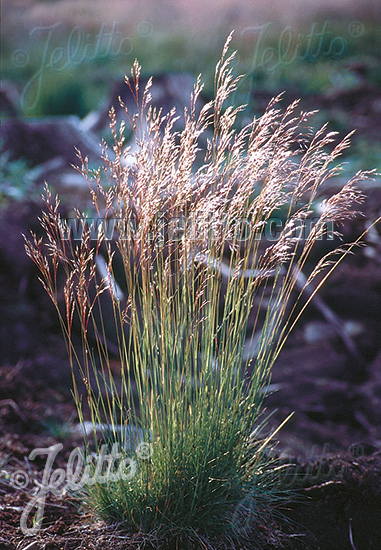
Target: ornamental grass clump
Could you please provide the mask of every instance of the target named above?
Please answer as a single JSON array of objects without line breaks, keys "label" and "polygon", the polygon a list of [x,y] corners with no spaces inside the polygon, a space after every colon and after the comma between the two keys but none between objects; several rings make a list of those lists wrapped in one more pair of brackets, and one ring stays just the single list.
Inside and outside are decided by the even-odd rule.
[{"label": "ornamental grass clump", "polygon": [[[202,89],[200,78],[196,82],[189,109],[184,110],[184,129],[179,133],[172,130],[177,116],[173,109],[167,116],[150,106],[150,85],[139,95],[140,66],[135,62],[128,85],[136,100],[138,112],[133,115],[120,103],[136,137],[136,148],[124,147],[124,122],[117,128],[115,111],[111,109],[112,151],[103,143],[102,168],[91,170],[81,155],[78,170],[88,182],[98,225],[94,240],[94,227],[77,211],[82,236],[76,241],[59,212],[59,203],[46,188],[42,226],[45,231],[44,240],[33,236],[25,247],[40,270],[42,284],[55,305],[66,339],[73,374],[74,396],[82,422],[84,401],[91,419],[97,452],[102,444],[117,445],[119,462],[128,457],[135,462],[125,462],[126,475],[82,487],[84,499],[101,518],[122,523],[133,532],[208,541],[218,534],[232,547],[250,533],[279,499],[279,466],[268,451],[271,437],[262,435],[263,403],[272,366],[300,312],[296,304],[305,287],[336,258],[330,252],[313,265],[307,260],[316,242],[343,221],[354,216],[354,205],[363,199],[355,184],[368,175],[359,173],[324,203],[319,215],[314,209],[317,194],[324,183],[340,169],[330,167],[348,144],[348,138],[330,148],[335,136],[324,128],[312,135],[306,124],[309,114],[296,115],[297,101],[282,113],[274,99],[263,115],[240,130],[235,129],[236,116],[244,107],[224,106],[239,83],[230,66],[235,54],[228,55],[229,38],[215,72],[215,99],[198,109],[197,102]],[[202,133],[208,137],[201,164],[199,146]],[[81,346],[73,345],[75,326],[80,328]],[[106,225],[114,220],[115,233],[111,240]],[[278,220],[276,236],[268,230],[274,219]],[[81,393],[76,380],[79,372],[86,391]],[[117,345],[110,358],[110,333]],[[108,298],[113,314],[103,313]],[[110,367],[117,355],[120,372]],[[339,257],[347,252],[341,247]]]}]

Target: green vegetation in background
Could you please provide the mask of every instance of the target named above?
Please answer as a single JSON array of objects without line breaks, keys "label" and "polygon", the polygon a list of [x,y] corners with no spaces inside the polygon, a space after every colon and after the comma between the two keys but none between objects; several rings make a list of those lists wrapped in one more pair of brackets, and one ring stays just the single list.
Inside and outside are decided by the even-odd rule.
[{"label": "green vegetation in background", "polygon": [[[36,35],[31,41],[27,35],[22,37],[18,49],[28,52],[28,63],[24,66],[16,66],[15,59],[16,44],[14,35],[3,34],[3,77],[17,83],[22,90],[34,78],[35,82],[29,89],[30,96],[24,97],[24,115],[35,116],[75,114],[82,118],[89,112],[97,108],[110,91],[114,80],[122,81],[129,72],[135,58],[143,65],[146,74],[157,74],[170,71],[177,72],[187,71],[195,77],[201,72],[205,83],[204,92],[207,97],[213,97],[213,61],[221,50],[223,38],[227,33],[221,31],[202,36],[176,30],[170,33],[156,32],[154,28],[152,33],[143,37],[138,32],[130,33],[131,52],[118,57],[105,55],[100,50],[94,58],[95,43],[88,43],[88,57],[84,56],[81,63],[64,63],[62,70],[45,69],[40,91],[38,91],[36,76],[41,69],[41,57],[45,42]],[[294,29],[268,24],[263,31],[236,32],[232,45],[238,52],[237,73],[246,74],[232,100],[233,103],[247,103],[250,111],[260,113],[261,108],[257,105],[256,92],[263,89],[274,95],[290,89],[295,97],[323,94],[334,89],[350,89],[358,85],[359,77],[350,68],[350,63],[359,62],[368,67],[367,81],[372,85],[381,85],[381,35],[377,23],[367,22],[358,29],[360,36],[355,36],[350,21],[321,21]],[[352,129],[351,121],[342,111],[333,114],[322,111],[315,118],[315,127],[329,118],[331,129],[344,133]],[[373,166],[380,148],[376,143],[370,147],[359,145],[348,154],[364,154],[361,166]],[[51,49],[66,45],[71,29],[59,27],[55,32],[51,44]],[[292,38],[290,48],[285,50],[287,36]],[[92,29],[90,34],[95,38],[99,26]],[[309,37],[312,31],[316,34],[312,42]],[[325,31],[324,38],[320,40],[319,34]]]},{"label": "green vegetation in background", "polygon": [[[265,89],[275,93],[291,87],[299,90],[302,95],[324,92],[338,85],[350,87],[357,83],[356,76],[348,70],[347,63],[352,60],[362,61],[369,66],[369,80],[375,84],[381,83],[381,37],[377,24],[369,22],[364,25],[360,37],[349,35],[350,22],[322,21],[314,24],[315,38],[308,40],[313,26],[297,29],[276,27],[270,24],[263,31],[236,33],[233,43],[239,54],[238,70],[246,76],[241,85],[242,93],[258,88]],[[186,32],[174,31],[170,33],[153,33],[146,37],[141,37],[136,33],[131,35],[131,52],[122,56],[102,55],[101,50],[95,59],[90,59],[95,44],[87,44],[89,55],[80,64],[66,63],[62,70],[46,69],[43,90],[35,106],[25,114],[31,115],[42,115],[75,114],[82,116],[97,106],[101,97],[110,90],[112,79],[121,78],[128,74],[135,58],[139,59],[148,74],[155,74],[170,71],[188,71],[195,77],[202,71],[207,94],[213,95],[213,60],[221,49],[224,33],[200,37]],[[41,58],[44,42],[36,37],[27,45],[26,38],[22,49],[27,49],[29,61],[23,68],[16,66],[12,57],[14,42],[3,36],[3,77],[24,85],[41,69]],[[53,35],[51,49],[67,44],[70,31],[61,29]],[[318,37],[325,30],[324,39]],[[292,41],[287,47],[287,39]]]},{"label": "green vegetation in background", "polygon": [[367,170],[370,166],[380,172],[381,172],[381,141],[376,141],[370,142],[363,138],[359,138],[354,143],[351,149],[351,153],[346,160],[346,162],[343,167],[343,175],[348,176],[360,170]]},{"label": "green vegetation in background", "polygon": [[0,198],[0,208],[7,206],[8,202],[11,200],[24,200],[26,196],[30,193],[32,186],[30,181],[28,178],[28,172],[30,167],[27,161],[23,158],[11,161],[7,161],[6,154],[3,153],[0,168],[0,177],[1,181]]}]

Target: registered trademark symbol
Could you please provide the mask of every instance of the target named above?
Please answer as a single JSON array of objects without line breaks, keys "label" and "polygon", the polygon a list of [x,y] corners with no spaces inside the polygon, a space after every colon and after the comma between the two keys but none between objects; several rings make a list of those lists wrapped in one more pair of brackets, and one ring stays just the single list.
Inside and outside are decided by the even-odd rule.
[{"label": "registered trademark symbol", "polygon": [[136,450],[136,453],[139,458],[143,460],[147,460],[152,457],[153,452],[153,448],[151,444],[146,442],[140,442]]},{"label": "registered trademark symbol", "polygon": [[353,21],[349,24],[348,28],[348,32],[351,36],[355,38],[361,36],[364,32],[364,25],[362,22],[358,21]]},{"label": "registered trademark symbol", "polygon": [[364,450],[363,446],[359,443],[354,443],[350,448],[350,452],[354,458],[358,458],[364,456]]},{"label": "registered trademark symbol", "polygon": [[146,21],[142,21],[138,24],[137,28],[138,34],[142,37],[147,37],[152,34],[153,28],[152,24],[150,22]]}]

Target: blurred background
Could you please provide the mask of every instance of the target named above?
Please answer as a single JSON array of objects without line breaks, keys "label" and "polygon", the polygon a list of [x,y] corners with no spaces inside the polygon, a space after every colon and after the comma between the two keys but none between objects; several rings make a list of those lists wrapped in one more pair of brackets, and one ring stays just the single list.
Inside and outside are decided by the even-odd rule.
[{"label": "blurred background", "polygon": [[[112,0],[105,2],[98,0],[4,0],[2,18],[2,79],[13,86],[14,107],[24,116],[36,116],[74,114],[82,118],[98,106],[111,93],[114,83],[123,81],[124,75],[129,74],[134,58],[138,59],[147,75],[174,72],[186,72],[195,77],[202,72],[208,94],[213,93],[213,72],[224,42],[231,30],[235,29],[232,48],[238,50],[236,72],[247,75],[239,88],[239,97],[253,108],[258,107],[260,94],[264,91],[275,94],[286,90],[290,96],[301,97],[319,94],[326,100],[345,92],[352,98],[341,106],[347,108],[346,116],[351,117],[350,108],[362,102],[361,94],[366,95],[370,86],[379,86],[381,82],[380,67],[381,45],[381,3],[377,0],[320,0],[264,1],[254,0],[214,0],[207,2],[200,0],[164,0],[135,2],[131,0]],[[347,120],[345,114],[339,112],[334,118],[335,129],[356,128],[367,113],[362,110],[357,119]]]},{"label": "blurred background", "polygon": [[[203,74],[206,99],[213,94],[213,72],[226,37],[234,29],[232,48],[237,50],[236,73],[245,75],[234,98],[234,103],[248,103],[248,116],[261,113],[271,97],[285,91],[284,105],[296,98],[304,98],[303,108],[321,110],[315,121],[316,126],[328,120],[332,129],[344,133],[357,128],[351,159],[354,169],[374,166],[380,156],[381,4],[378,0],[366,0],[360,3],[353,0],[292,0],[287,1],[201,0],[146,0],[139,2],[128,0],[112,0],[105,2],[98,0],[4,0],[2,14],[2,112],[4,116],[35,117],[74,115],[82,119],[91,112],[103,108],[105,120],[90,123],[91,128],[107,132],[107,108],[124,91],[124,75],[129,73],[135,58],[141,63],[143,74],[156,76],[159,80],[168,75],[184,76],[162,84],[161,102],[167,94],[166,88],[172,88],[173,101],[188,102],[193,80],[199,73]],[[49,157],[49,152],[11,151],[18,146],[14,144],[1,146],[10,150],[10,160],[19,162],[7,167],[20,178],[22,171]],[[4,193],[16,193],[6,186]]]},{"label": "blurred background", "polygon": [[[249,105],[240,123],[262,113],[271,98],[284,91],[283,108],[298,97],[304,110],[320,110],[312,119],[316,129],[329,120],[329,128],[342,136],[356,128],[351,149],[345,155],[344,177],[332,183],[331,191],[359,169],[381,169],[381,4],[380,0],[191,0],[2,0],[1,153],[1,177],[0,298],[2,311],[0,364],[4,391],[13,396],[11,386],[17,373],[25,379],[42,379],[49,387],[70,388],[70,375],[62,335],[52,306],[41,289],[31,261],[25,255],[21,234],[37,228],[44,180],[58,193],[67,214],[74,206],[82,210],[89,208],[88,185],[69,165],[76,162],[74,145],[89,156],[90,165],[99,166],[100,139],[109,140],[108,111],[120,95],[130,102],[124,82],[136,57],[141,64],[143,77],[154,76],[153,101],[168,110],[175,104],[180,111],[188,102],[195,78],[202,73],[205,84],[202,102],[213,97],[213,74],[227,35],[235,29],[231,48],[237,50],[235,73],[245,75],[232,101]],[[381,318],[380,229],[374,228],[367,238],[368,247],[338,272],[321,295],[327,307],[336,314],[354,346],[352,352],[319,309],[314,307],[295,333],[274,371],[274,379],[281,390],[274,399],[281,421],[290,410],[300,411],[290,423],[287,444],[294,448],[306,441],[328,442],[339,448],[358,438],[380,443],[381,382],[380,377]],[[381,214],[381,180],[364,189],[368,196],[362,220],[345,228],[346,239],[358,235]]]}]

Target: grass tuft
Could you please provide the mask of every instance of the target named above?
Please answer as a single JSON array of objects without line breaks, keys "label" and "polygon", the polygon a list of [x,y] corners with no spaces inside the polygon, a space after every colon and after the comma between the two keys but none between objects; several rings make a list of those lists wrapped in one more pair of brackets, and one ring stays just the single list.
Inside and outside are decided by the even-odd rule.
[{"label": "grass tuft", "polygon": [[[320,187],[339,170],[337,159],[349,143],[348,138],[333,146],[335,135],[324,128],[313,135],[307,130],[308,113],[297,114],[297,102],[281,112],[275,98],[261,117],[237,131],[236,116],[244,107],[225,106],[241,80],[233,75],[229,36],[215,71],[215,99],[200,109],[196,103],[203,86],[197,79],[181,133],[174,132],[175,111],[164,117],[150,106],[150,81],[143,93],[139,92],[140,65],[136,62],[126,82],[137,99],[138,113],[133,115],[125,108],[126,120],[136,135],[136,147],[129,149],[124,142],[124,124],[117,129],[114,111],[109,112],[114,143],[111,151],[103,144],[103,167],[94,172],[80,155],[79,171],[88,182],[97,218],[116,223],[114,239],[107,239],[106,222],[99,228],[95,241],[93,228],[83,221],[80,241],[67,237],[71,230],[59,214],[59,202],[46,188],[45,207],[41,222],[46,234],[45,241],[34,236],[26,244],[27,252],[40,269],[42,283],[56,307],[66,339],[73,373],[74,395],[82,421],[84,400],[94,427],[97,454],[103,444],[114,451],[115,470],[82,487],[83,497],[99,517],[161,540],[186,540],[210,549],[212,537],[220,536],[232,547],[253,536],[282,500],[279,478],[281,467],[271,454],[271,436],[264,436],[263,403],[272,368],[296,317],[301,275],[309,286],[317,274],[337,260],[333,252],[311,266],[308,259],[315,244],[351,216],[363,198],[355,184],[370,175],[359,172],[324,204],[318,216],[313,208]],[[121,370],[118,378],[111,366],[109,337],[112,333]],[[200,166],[199,140],[202,133],[211,136]],[[77,349],[72,341],[75,322],[81,326],[82,349]],[[65,274],[63,306],[59,301],[60,268]],[[75,373],[79,372],[86,389],[81,396]],[[113,314],[103,313],[108,295]],[[342,259],[347,249],[335,250]],[[103,425],[101,438],[96,432]]]}]

